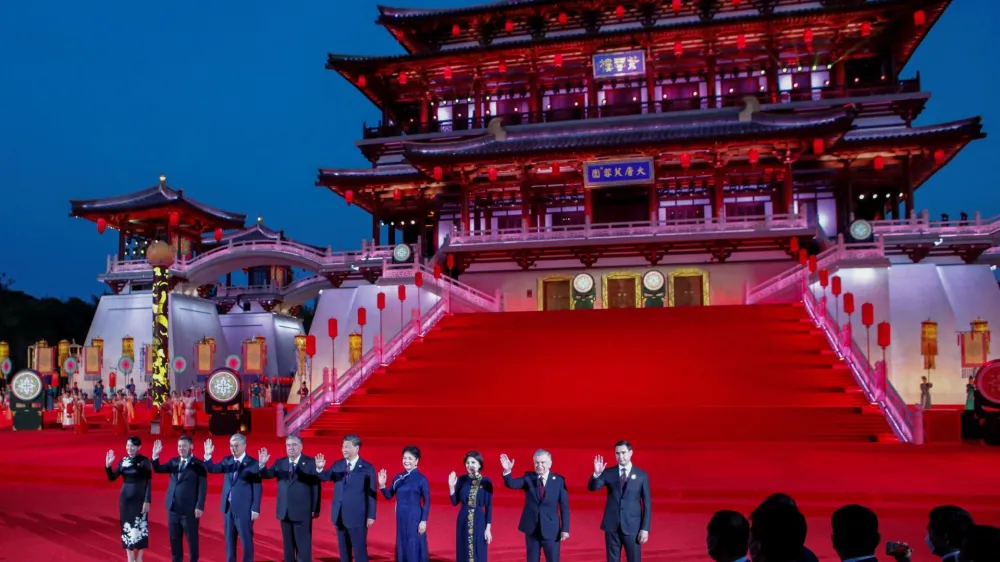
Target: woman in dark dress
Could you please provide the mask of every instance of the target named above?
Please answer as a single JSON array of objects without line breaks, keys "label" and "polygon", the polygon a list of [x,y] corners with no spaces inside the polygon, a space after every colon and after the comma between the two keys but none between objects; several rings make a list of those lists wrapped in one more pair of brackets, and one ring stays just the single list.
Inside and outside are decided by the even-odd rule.
[{"label": "woman in dark dress", "polygon": [[421,455],[418,447],[408,446],[403,449],[402,460],[404,471],[395,476],[391,484],[387,488],[387,474],[385,468],[378,472],[378,484],[383,496],[387,499],[396,498],[396,562],[428,562],[428,548],[426,532],[429,509],[430,490],[427,478],[417,470]]},{"label": "woman in dark dress", "polygon": [[109,450],[106,456],[106,471],[108,479],[113,482],[120,476],[123,480],[119,501],[120,523],[122,547],[126,549],[128,562],[142,562],[142,551],[148,547],[148,515],[151,499],[151,482],[152,468],[149,459],[138,454],[141,444],[140,437],[132,436],[126,440],[126,455],[115,466],[115,454],[113,450]]},{"label": "woman in dark dress", "polygon": [[491,480],[482,476],[483,458],[477,451],[470,451],[463,457],[467,474],[458,477],[454,471],[448,477],[451,503],[460,507],[457,518],[456,539],[456,562],[487,562],[487,546],[491,543],[492,505],[493,486]]}]

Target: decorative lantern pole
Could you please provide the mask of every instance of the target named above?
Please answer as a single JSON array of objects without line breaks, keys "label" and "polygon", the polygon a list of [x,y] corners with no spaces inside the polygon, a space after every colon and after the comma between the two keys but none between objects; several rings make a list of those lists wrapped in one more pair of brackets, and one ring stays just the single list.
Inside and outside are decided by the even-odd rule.
[{"label": "decorative lantern pole", "polygon": [[398,286],[398,296],[400,303],[400,316],[401,320],[400,331],[402,332],[404,325],[405,327],[404,306],[406,298],[406,287],[403,283]]},{"label": "decorative lantern pole", "polygon": [[416,289],[417,299],[416,304],[417,318],[419,319],[421,316],[421,301],[420,297],[421,293],[421,288],[423,284],[423,276],[421,271],[416,271],[414,280]]},{"label": "decorative lantern pole", "polygon": [[822,303],[822,308],[825,315],[829,313],[826,308],[827,297],[826,292],[829,285],[829,271],[825,268],[818,271],[819,283],[821,287],[823,292]]},{"label": "decorative lantern pole", "polygon": [[386,306],[386,297],[384,293],[380,292],[377,296],[377,307],[379,314],[380,342],[384,345],[384,329],[383,312]]},{"label": "decorative lantern pole", "polygon": [[882,351],[881,370],[881,375],[878,380],[880,387],[881,394],[884,398],[887,386],[887,379],[886,348],[891,345],[891,325],[887,322],[883,321],[878,324],[877,331],[877,342]]},{"label": "decorative lantern pole", "polygon": [[363,355],[363,329],[367,322],[367,315],[365,307],[359,307],[357,313],[357,322],[359,326],[359,330],[361,339],[361,350]]},{"label": "decorative lantern pole", "polygon": [[867,302],[862,304],[861,315],[862,313],[862,323],[866,329],[866,341],[867,345],[866,350],[866,357],[871,365],[872,364],[870,350],[870,329],[874,322],[874,314],[873,303]]},{"label": "decorative lantern pole", "polygon": [[310,385],[312,381],[311,372],[314,357],[316,353],[316,339],[315,335],[308,335],[306,338],[306,347],[305,345],[306,354],[309,358],[308,365],[308,376],[303,379],[304,381],[308,380]]},{"label": "decorative lantern pole", "polygon": [[[161,406],[169,399],[170,391],[168,367],[169,363],[169,268],[174,262],[174,249],[164,241],[155,241],[148,248],[146,254],[147,260],[153,267],[153,337],[151,349],[153,357],[152,394],[154,406]],[[176,222],[172,216],[177,213],[171,213],[172,224]]]},{"label": "decorative lantern pole", "polygon": [[921,354],[923,358],[923,366],[927,373],[928,380],[930,380],[930,371],[936,369],[936,357],[938,354],[938,324],[930,319],[921,323]]},{"label": "decorative lantern pole", "polygon": [[335,359],[335,341],[338,335],[338,323],[336,318],[328,318],[328,336],[331,340],[331,373],[334,386],[334,391],[336,391],[337,373]]},{"label": "decorative lantern pole", "polygon": [[842,282],[840,276],[833,276],[830,280],[831,288],[831,292],[835,299],[836,324],[839,328],[840,325],[839,321],[840,305],[839,299],[842,292]]}]

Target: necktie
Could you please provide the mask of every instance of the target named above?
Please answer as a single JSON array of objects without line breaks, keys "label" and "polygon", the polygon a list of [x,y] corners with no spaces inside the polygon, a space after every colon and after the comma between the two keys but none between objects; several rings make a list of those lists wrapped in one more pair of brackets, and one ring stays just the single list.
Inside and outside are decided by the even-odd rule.
[{"label": "necktie", "polygon": [[544,479],[543,477],[539,477],[538,481],[539,497],[540,499],[544,499],[545,495],[545,488]]},{"label": "necktie", "polygon": [[187,459],[183,458],[182,457],[179,467],[179,471],[183,471],[186,467],[187,461]]},{"label": "necktie", "polygon": [[294,476],[296,463],[290,460],[289,463],[289,470],[290,476]]},{"label": "necktie", "polygon": [[622,470],[621,468],[620,479],[620,485],[622,489],[624,489],[627,481],[627,471],[623,468]]},{"label": "necktie", "polygon": [[354,465],[348,461],[347,466],[346,481],[350,480],[351,473],[353,472]]}]

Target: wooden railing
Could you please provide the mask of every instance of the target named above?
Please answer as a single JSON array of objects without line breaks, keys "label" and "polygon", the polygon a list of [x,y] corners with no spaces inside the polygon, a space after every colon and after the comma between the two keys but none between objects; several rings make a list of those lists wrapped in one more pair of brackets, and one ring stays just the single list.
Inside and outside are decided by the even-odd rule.
[{"label": "wooden railing", "polygon": [[984,220],[978,211],[971,220],[967,219],[940,221],[929,221],[929,212],[925,211],[919,215],[915,215],[908,219],[872,221],[873,232],[877,235],[891,236],[910,235],[968,236],[983,235],[989,235],[1000,233],[1000,215]]}]

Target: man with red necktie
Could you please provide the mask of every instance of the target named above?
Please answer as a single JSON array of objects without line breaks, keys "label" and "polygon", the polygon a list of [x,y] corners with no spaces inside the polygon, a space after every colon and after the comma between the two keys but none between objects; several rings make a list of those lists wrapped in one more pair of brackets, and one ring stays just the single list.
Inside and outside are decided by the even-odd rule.
[{"label": "man with red necktie", "polygon": [[616,466],[606,467],[603,457],[599,455],[594,459],[594,472],[588,483],[588,489],[593,492],[606,487],[607,499],[601,528],[605,533],[607,562],[619,562],[623,547],[628,562],[641,562],[641,546],[648,541],[651,516],[651,494],[648,474],[631,463],[633,451],[629,441],[621,440],[615,446]]}]

